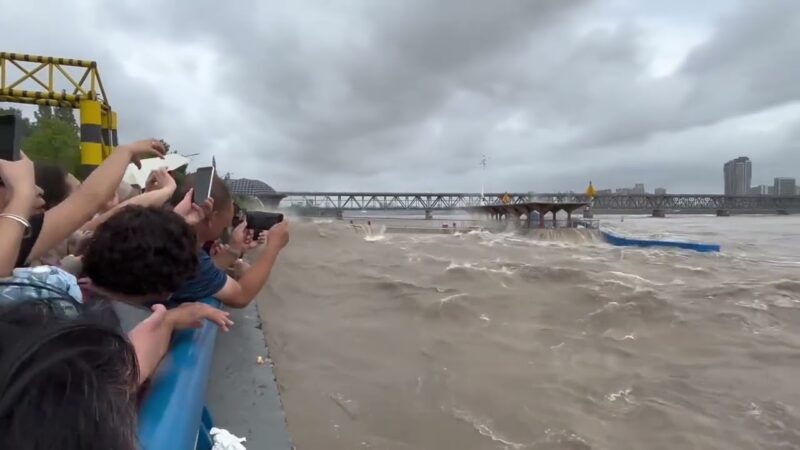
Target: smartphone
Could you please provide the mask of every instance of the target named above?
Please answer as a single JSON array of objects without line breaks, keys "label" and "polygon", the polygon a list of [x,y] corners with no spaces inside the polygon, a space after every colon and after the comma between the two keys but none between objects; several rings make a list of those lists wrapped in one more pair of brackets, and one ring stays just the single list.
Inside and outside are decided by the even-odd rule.
[{"label": "smartphone", "polygon": [[257,233],[261,231],[269,230],[274,226],[284,221],[284,217],[283,214],[267,212],[251,211],[246,212],[247,228],[253,230]]},{"label": "smartphone", "polygon": [[212,185],[215,174],[215,170],[213,166],[204,167],[198,168],[194,176],[194,182],[193,202],[198,205],[201,205],[210,197]]},{"label": "smartphone", "polygon": [[21,134],[21,118],[14,114],[0,115],[0,159],[4,160],[15,161],[20,159]]}]

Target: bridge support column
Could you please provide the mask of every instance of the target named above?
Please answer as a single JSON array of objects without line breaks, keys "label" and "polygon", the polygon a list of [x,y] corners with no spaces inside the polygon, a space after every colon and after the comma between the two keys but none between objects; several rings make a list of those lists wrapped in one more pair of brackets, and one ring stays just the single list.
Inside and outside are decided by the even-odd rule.
[{"label": "bridge support column", "polygon": [[716,211],[716,215],[719,217],[726,217],[730,216],[730,212],[727,210],[723,209],[719,209]]},{"label": "bridge support column", "polygon": [[336,218],[340,220],[344,219],[343,218],[343,211],[341,210],[337,210],[336,213]]},{"label": "bridge support column", "polygon": [[428,220],[432,220],[433,218],[433,212],[430,210],[426,210],[425,213],[425,219]]},{"label": "bridge support column", "polygon": [[654,209],[652,212],[652,217],[664,218],[666,215],[665,211],[662,209]]},{"label": "bridge support column", "polygon": [[583,213],[583,217],[587,219],[592,219],[594,215],[593,214],[593,210],[592,212],[591,208],[588,207],[584,209]]},{"label": "bridge support column", "polygon": [[80,115],[80,139],[81,163],[82,169],[81,178],[87,177],[95,168],[101,164],[104,158],[104,150],[102,120],[102,108],[100,102],[93,100],[81,100],[79,105]]}]

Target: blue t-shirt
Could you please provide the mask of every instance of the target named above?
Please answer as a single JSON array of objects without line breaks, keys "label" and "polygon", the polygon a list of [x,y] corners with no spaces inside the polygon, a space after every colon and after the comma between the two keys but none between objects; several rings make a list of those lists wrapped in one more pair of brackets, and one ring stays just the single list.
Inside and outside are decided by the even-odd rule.
[{"label": "blue t-shirt", "polygon": [[181,303],[201,300],[208,297],[212,297],[222,289],[227,281],[227,274],[215,266],[213,261],[207,252],[201,249],[198,253],[199,266],[197,275],[191,280],[182,285],[170,298],[170,302]]}]

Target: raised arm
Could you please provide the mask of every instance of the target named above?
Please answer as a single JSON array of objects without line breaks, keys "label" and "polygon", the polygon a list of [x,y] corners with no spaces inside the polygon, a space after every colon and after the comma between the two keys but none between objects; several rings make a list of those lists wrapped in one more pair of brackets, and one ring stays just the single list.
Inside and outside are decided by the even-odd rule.
[{"label": "raised arm", "polygon": [[118,147],[99,167],[95,169],[76,192],[58,205],[45,213],[42,229],[27,259],[31,260],[41,257],[48,251],[66,239],[99,212],[103,205],[112,198],[121,181],[128,164],[133,163],[139,165],[139,158],[158,156],[162,156],[166,150],[159,141],[151,139],[139,141]]},{"label": "raised arm", "polygon": [[81,227],[81,231],[92,231],[126,206],[136,205],[137,206],[162,206],[169,200],[175,191],[177,186],[174,180],[165,169],[160,169],[154,172],[148,184],[152,183],[152,190],[131,198],[121,203],[110,210],[96,216]]},{"label": "raised arm", "polygon": [[0,216],[0,266],[0,277],[10,276],[15,266],[22,239],[29,225],[28,221],[38,198],[35,182],[33,163],[25,157],[15,162],[0,160],[0,179],[2,179],[7,200]]},{"label": "raised arm", "polygon": [[267,242],[263,252],[246,272],[237,281],[229,276],[225,286],[214,296],[226,305],[237,308],[242,308],[248,305],[264,286],[268,279],[280,252],[289,241],[288,222],[283,222],[272,228],[267,235]]}]

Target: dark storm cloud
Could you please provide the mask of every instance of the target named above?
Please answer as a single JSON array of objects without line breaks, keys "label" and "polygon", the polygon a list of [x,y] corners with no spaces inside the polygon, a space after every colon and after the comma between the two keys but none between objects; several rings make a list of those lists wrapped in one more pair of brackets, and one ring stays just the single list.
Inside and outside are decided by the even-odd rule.
[{"label": "dark storm cloud", "polygon": [[[765,170],[780,167],[779,161],[795,161],[797,137],[781,129],[755,140],[734,130],[736,118],[786,106],[787,114],[799,114],[788,106],[800,99],[800,86],[795,79],[800,70],[800,3],[789,0],[743,2],[729,15],[717,18],[707,40],[691,51],[674,73],[656,78],[649,73],[648,26],[628,18],[601,21],[594,15],[605,7],[603,1],[497,1],[418,0],[398,2],[261,2],[252,0],[225,4],[208,1],[169,4],[127,1],[101,8],[87,0],[76,9],[89,25],[78,30],[61,23],[74,10],[54,2],[43,24],[62,33],[54,40],[6,18],[0,18],[4,40],[13,50],[97,59],[115,107],[120,111],[123,138],[162,134],[186,153],[200,152],[202,162],[215,153],[218,163],[238,175],[263,178],[280,189],[477,190],[481,154],[490,157],[489,185],[496,190],[581,190],[590,177],[604,186],[621,186],[643,181],[677,190],[719,191],[720,164],[730,157],[748,153]],[[134,47],[116,51],[109,42],[126,42]]]}]

